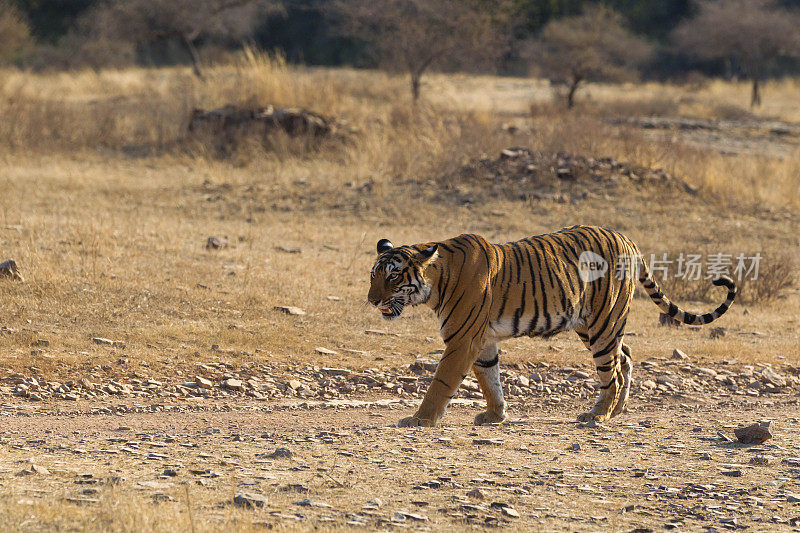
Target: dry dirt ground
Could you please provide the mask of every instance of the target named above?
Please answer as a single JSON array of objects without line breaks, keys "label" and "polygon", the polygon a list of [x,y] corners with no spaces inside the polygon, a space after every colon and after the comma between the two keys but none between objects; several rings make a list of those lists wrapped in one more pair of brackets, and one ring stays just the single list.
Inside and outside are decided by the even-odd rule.
[{"label": "dry dirt ground", "polygon": [[[363,407],[312,406],[304,402],[255,403],[244,401],[161,402],[137,407],[120,401],[118,407],[136,413],[95,414],[90,403],[36,406],[2,406],[0,481],[5,528],[12,530],[244,530],[277,529],[460,530],[505,527],[516,530],[631,531],[748,529],[754,531],[800,529],[800,424],[796,390],[775,400],[754,402],[707,398],[652,401],[637,395],[630,413],[596,428],[581,428],[572,421],[583,401],[559,405],[513,400],[511,421],[501,426],[475,427],[470,423],[476,411],[468,400],[451,407],[442,427],[422,430],[395,428],[394,423],[409,406],[392,398],[364,403]],[[723,440],[739,422],[770,418],[775,437],[760,446],[747,446]],[[233,503],[244,495],[253,507]],[[66,504],[69,516],[58,515]]]}]

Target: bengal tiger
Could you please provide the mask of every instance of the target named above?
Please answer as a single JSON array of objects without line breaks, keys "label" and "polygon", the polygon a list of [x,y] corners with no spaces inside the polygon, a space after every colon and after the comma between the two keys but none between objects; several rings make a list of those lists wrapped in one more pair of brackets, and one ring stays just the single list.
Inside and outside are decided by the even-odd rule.
[{"label": "bengal tiger", "polygon": [[595,226],[574,226],[504,244],[491,244],[479,235],[467,234],[443,241],[395,247],[388,239],[381,239],[377,244],[378,257],[372,268],[368,300],[387,319],[396,319],[407,305],[427,304],[435,312],[446,347],[431,383],[416,413],[399,421],[399,426],[434,426],[442,417],[449,402],[472,367],[487,404],[487,409],[475,417],[475,424],[503,422],[508,417],[500,380],[498,342],[513,337],[549,337],[573,329],[592,354],[600,382],[600,395],[591,410],[578,416],[579,421],[604,421],[621,413],[626,408],[631,382],[631,351],[623,339],[628,315],[635,288],[635,275],[653,301],[664,313],[685,324],[708,324],[723,315],[734,301],[737,291],[734,281],[725,275],[715,279],[712,284],[728,288],[727,299],[711,313],[697,315],[683,311],[661,292],[638,248],[629,238],[615,231]]}]

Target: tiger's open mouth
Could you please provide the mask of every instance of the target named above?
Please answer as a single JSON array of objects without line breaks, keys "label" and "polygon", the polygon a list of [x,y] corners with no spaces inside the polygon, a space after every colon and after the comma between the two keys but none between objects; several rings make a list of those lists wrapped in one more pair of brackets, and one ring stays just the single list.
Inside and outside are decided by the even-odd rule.
[{"label": "tiger's open mouth", "polygon": [[402,311],[403,307],[395,304],[388,308],[378,307],[381,313],[383,318],[387,320],[392,320],[400,316]]}]

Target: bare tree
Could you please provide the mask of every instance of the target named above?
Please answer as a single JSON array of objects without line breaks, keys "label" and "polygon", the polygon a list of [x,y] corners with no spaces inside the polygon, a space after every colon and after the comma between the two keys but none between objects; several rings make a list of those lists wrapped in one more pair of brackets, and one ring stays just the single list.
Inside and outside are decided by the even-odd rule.
[{"label": "bare tree", "polygon": [[0,0],[0,62],[12,60],[26,44],[30,43],[30,33],[28,25],[24,17],[15,6],[6,0]]},{"label": "bare tree", "polygon": [[536,72],[554,82],[566,83],[568,87],[566,99],[568,108],[573,108],[575,94],[580,84],[585,81],[622,81],[636,76],[636,68],[650,57],[653,49],[648,42],[630,33],[623,25],[620,15],[602,6],[586,7],[581,15],[552,20],[543,29],[539,38],[531,43],[525,54],[532,63]]},{"label": "bare tree", "polygon": [[268,0],[117,0],[104,3],[87,15],[85,20],[90,21],[91,32],[105,37],[142,43],[159,39],[177,38],[191,59],[195,75],[202,78],[202,65],[196,42],[202,37],[243,38],[250,34],[261,13],[267,8],[276,4]]},{"label": "bare tree", "polygon": [[447,64],[451,66],[474,66],[479,62],[495,59],[502,49],[502,35],[499,30],[507,19],[509,11],[504,0],[339,0],[331,7],[339,19],[339,26],[343,34],[362,39],[370,44],[383,68],[407,73],[410,78],[411,93],[415,102],[419,99],[422,77],[430,68]]},{"label": "bare tree", "polygon": [[738,63],[746,76],[752,81],[751,108],[761,104],[760,83],[765,73],[779,57],[800,57],[800,15],[777,6],[772,0],[732,0],[718,1],[705,0],[700,2],[698,15],[677,27],[673,34],[673,39],[680,49],[698,58],[731,60]]}]

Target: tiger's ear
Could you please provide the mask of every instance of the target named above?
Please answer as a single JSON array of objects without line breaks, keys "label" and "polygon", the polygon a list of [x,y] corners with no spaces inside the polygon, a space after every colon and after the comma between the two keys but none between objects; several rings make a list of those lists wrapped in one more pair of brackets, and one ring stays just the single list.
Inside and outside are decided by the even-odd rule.
[{"label": "tiger's ear", "polygon": [[377,244],[377,253],[380,254],[392,249],[395,246],[387,239],[380,239]]},{"label": "tiger's ear", "polygon": [[434,244],[419,252],[418,256],[422,264],[426,264],[434,260],[438,257],[438,244]]}]

